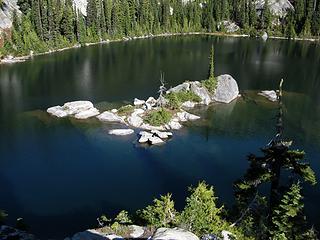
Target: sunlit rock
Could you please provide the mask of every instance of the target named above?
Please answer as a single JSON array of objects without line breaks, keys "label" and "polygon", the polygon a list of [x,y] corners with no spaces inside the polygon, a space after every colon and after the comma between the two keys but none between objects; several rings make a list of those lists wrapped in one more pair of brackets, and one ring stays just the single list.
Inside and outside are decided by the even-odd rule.
[{"label": "sunlit rock", "polygon": [[201,104],[209,105],[210,104],[212,100],[208,91],[205,87],[204,88],[200,82],[193,82],[189,85],[191,86],[190,88],[191,92],[192,92],[201,98]]},{"label": "sunlit rock", "polygon": [[75,117],[77,119],[86,119],[96,116],[100,114],[99,110],[93,107],[94,108],[87,109],[89,110],[82,111],[76,114]]},{"label": "sunlit rock", "polygon": [[192,121],[200,119],[200,117],[196,115],[188,113],[189,112],[182,111],[184,112],[179,112],[177,113],[177,117],[181,122]]},{"label": "sunlit rock", "polygon": [[269,100],[273,102],[277,101],[278,97],[277,98],[277,93],[273,90],[263,90],[265,91],[261,91],[261,92],[257,94],[267,98]]},{"label": "sunlit rock", "polygon": [[195,107],[197,103],[191,101],[187,101],[183,103],[182,106],[184,108],[194,108]]},{"label": "sunlit rock", "polygon": [[174,229],[166,228],[159,228],[155,233],[152,238],[154,240],[199,240],[199,238],[194,234],[186,230],[179,228],[172,228]]},{"label": "sunlit rock", "polygon": [[50,114],[59,118],[67,117],[68,115],[68,113],[62,108],[64,107],[58,106],[53,106],[55,107],[51,107],[47,109],[47,112]]},{"label": "sunlit rock", "polygon": [[90,110],[88,109],[94,108],[93,104],[89,101],[75,101],[71,102],[68,102],[63,105],[63,109],[69,114],[67,115],[72,115],[77,114],[83,111]]},{"label": "sunlit rock", "polygon": [[106,111],[96,117],[101,121],[106,122],[114,122],[125,123],[123,118],[114,113],[113,113],[109,111]]},{"label": "sunlit rock", "polygon": [[134,130],[130,129],[114,129],[112,131],[111,129],[108,133],[111,135],[122,136],[130,135],[134,133]]},{"label": "sunlit rock", "polygon": [[143,227],[135,225],[132,225],[128,227],[133,231],[130,233],[130,237],[134,238],[138,238],[142,237],[145,231]]},{"label": "sunlit rock", "polygon": [[213,100],[217,102],[225,103],[229,103],[238,97],[239,93],[239,90],[238,85],[235,79],[231,76],[227,74],[225,74],[217,77],[217,87],[213,96]]},{"label": "sunlit rock", "polygon": [[137,98],[135,98],[134,101],[134,106],[139,106],[145,104],[145,101],[143,100],[141,100]]},{"label": "sunlit rock", "polygon": [[184,82],[186,83],[183,83],[167,90],[166,93],[170,93],[172,92],[174,93],[182,91],[189,91],[190,89],[190,83]]},{"label": "sunlit rock", "polygon": [[224,20],[226,21],[222,21],[218,23],[218,30],[222,30],[228,33],[234,33],[240,30],[240,28],[235,22]]}]

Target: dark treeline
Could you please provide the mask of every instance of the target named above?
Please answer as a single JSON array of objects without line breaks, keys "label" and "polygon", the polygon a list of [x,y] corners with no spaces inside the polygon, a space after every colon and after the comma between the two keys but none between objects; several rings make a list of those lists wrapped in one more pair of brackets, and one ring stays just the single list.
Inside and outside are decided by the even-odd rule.
[{"label": "dark treeline", "polygon": [[224,27],[219,26],[219,21],[228,20],[236,22],[241,28],[241,32],[256,36],[261,32],[266,31],[273,35],[287,36],[289,39],[297,36],[308,37],[320,35],[320,1],[314,0],[298,0],[294,1],[295,10],[288,13],[286,17],[280,18],[273,16],[267,0],[262,11],[256,11],[255,2],[250,0],[209,0],[205,3],[199,0],[189,1],[163,0],[156,1],[152,0],[88,0],[87,9],[87,16],[83,16],[81,12],[75,8],[72,0],[17,0],[23,14],[19,16],[15,12],[13,18],[13,30],[11,39],[7,39],[3,53],[28,54],[30,50],[41,52],[71,46],[77,43],[97,42],[102,40],[120,38],[126,36],[138,36],[149,34],[192,32],[206,32],[225,31]]}]

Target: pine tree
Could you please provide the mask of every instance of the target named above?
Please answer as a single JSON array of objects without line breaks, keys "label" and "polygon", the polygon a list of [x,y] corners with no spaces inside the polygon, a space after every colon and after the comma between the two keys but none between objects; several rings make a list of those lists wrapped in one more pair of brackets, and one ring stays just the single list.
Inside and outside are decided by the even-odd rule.
[{"label": "pine tree", "polygon": [[255,28],[257,25],[257,20],[258,18],[255,6],[255,3],[251,0],[249,0],[249,24],[250,26]]},{"label": "pine tree", "polygon": [[17,2],[17,6],[18,5],[21,12],[26,15],[31,9],[31,0],[18,0]]},{"label": "pine tree", "polygon": [[77,35],[76,35],[78,43],[84,44],[86,41],[86,32],[85,19],[84,17],[78,9],[76,25],[76,29]]},{"label": "pine tree", "polygon": [[86,17],[87,22],[86,23],[87,27],[91,28],[94,33],[94,34],[98,34],[97,28],[98,16],[97,0],[88,0],[87,7],[87,19]]},{"label": "pine tree", "polygon": [[316,9],[313,14],[312,19],[312,31],[313,35],[318,36],[320,36],[320,4],[319,0],[316,8]]},{"label": "pine tree", "polygon": [[41,18],[40,1],[41,0],[32,0],[32,4],[31,15],[32,22],[35,27],[35,30],[40,39],[43,40],[43,32]]},{"label": "pine tree", "polygon": [[122,4],[120,0],[114,0],[112,10],[111,20],[111,24],[112,34],[118,36],[122,36],[124,33],[124,29],[123,25],[124,21],[124,13],[122,8]]},{"label": "pine tree", "polygon": [[270,10],[269,3],[269,1],[267,0],[265,0],[264,6],[262,14],[262,27],[267,30],[269,30],[271,26],[272,22],[272,14]]},{"label": "pine tree", "polygon": [[108,34],[110,35],[112,32],[112,23],[111,19],[112,15],[112,10],[113,6],[112,4],[112,0],[104,0],[104,5],[103,3],[104,8],[104,12],[106,25],[106,29]]},{"label": "pine tree", "polygon": [[293,11],[290,11],[287,15],[287,22],[285,32],[285,36],[289,39],[294,39],[296,36],[297,35],[295,29],[295,24],[294,15]]},{"label": "pine tree", "polygon": [[301,34],[304,37],[310,37],[311,35],[311,23],[309,17],[307,17],[303,26]]},{"label": "pine tree", "polygon": [[75,19],[71,0],[66,0],[62,18],[60,24],[60,30],[62,35],[67,38],[69,42],[73,42],[74,40],[74,25]]}]

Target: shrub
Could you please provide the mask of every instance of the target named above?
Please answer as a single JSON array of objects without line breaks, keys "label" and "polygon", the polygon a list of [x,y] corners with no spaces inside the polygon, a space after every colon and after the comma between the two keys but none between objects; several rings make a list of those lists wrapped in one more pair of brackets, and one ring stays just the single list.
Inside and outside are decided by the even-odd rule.
[{"label": "shrub", "polygon": [[213,94],[215,91],[217,87],[217,81],[215,77],[211,77],[211,78],[202,81],[202,85],[211,93]]},{"label": "shrub", "polygon": [[132,221],[130,217],[129,216],[128,212],[124,210],[122,210],[122,211],[118,213],[119,214],[115,217],[114,221],[119,223],[120,224],[132,224]]},{"label": "shrub", "polygon": [[169,111],[163,108],[158,109],[160,110],[155,110],[151,111],[144,117],[144,121],[149,124],[153,126],[160,126],[169,123],[172,117],[172,113]]},{"label": "shrub", "polygon": [[193,232],[199,236],[205,233],[219,233],[223,230],[226,230],[228,227],[228,223],[221,218],[221,214],[223,207],[218,208],[216,205],[217,198],[214,196],[214,192],[213,187],[210,187],[203,182],[200,182],[196,188],[190,188],[191,195],[186,199],[186,205],[184,209],[179,218],[179,223],[184,227]]},{"label": "shrub", "polygon": [[187,101],[200,102],[201,100],[201,98],[197,95],[194,93],[190,91],[181,91],[179,92],[172,92],[168,94],[165,96],[168,101],[168,107],[172,109],[179,109],[182,104],[183,103]]},{"label": "shrub", "polygon": [[175,224],[177,219],[177,214],[178,214],[174,207],[174,202],[171,198],[171,194],[168,194],[164,196],[160,196],[160,199],[155,199],[154,201],[154,205],[147,206],[146,208],[142,210],[137,212],[138,216],[139,216],[149,225],[157,228],[162,227],[169,227]]},{"label": "shrub", "polygon": [[134,111],[134,107],[131,105],[125,105],[127,106],[123,106],[119,108],[117,113],[119,114],[117,115],[129,115]]}]

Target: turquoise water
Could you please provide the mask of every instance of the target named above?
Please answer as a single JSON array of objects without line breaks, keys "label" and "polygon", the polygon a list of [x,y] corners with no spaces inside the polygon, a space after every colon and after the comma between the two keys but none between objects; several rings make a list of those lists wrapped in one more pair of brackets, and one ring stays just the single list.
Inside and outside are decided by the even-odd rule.
[{"label": "turquoise water", "polygon": [[[256,96],[256,90],[276,89],[280,79],[285,78],[285,135],[294,140],[294,147],[306,150],[307,158],[319,177],[320,171],[320,97],[320,45],[307,42],[292,42],[281,40],[268,40],[212,37],[204,36],[186,36],[113,43],[72,50],[39,57],[24,63],[0,66],[0,209],[5,209],[9,215],[7,222],[13,224],[16,217],[23,217],[32,232],[43,238],[59,239],[85,229],[96,226],[96,218],[104,213],[111,216],[122,209],[134,211],[145,206],[161,194],[172,192],[178,209],[183,207],[187,187],[203,179],[213,185],[220,200],[230,206],[233,201],[232,183],[245,173],[247,166],[246,156],[251,152],[255,153],[271,139],[275,131],[276,105]],[[177,85],[185,80],[201,80],[207,76],[209,51],[212,42],[216,52],[216,74],[229,73],[237,80],[241,91],[249,96],[249,100],[239,99],[228,105],[214,105],[206,109],[194,109],[195,113],[203,116],[200,121],[189,123],[163,146],[146,148],[136,145],[137,135],[119,138],[109,136],[106,131],[114,126],[93,121],[77,121],[73,119],[54,119],[44,112],[47,107],[75,100],[90,100],[101,108],[133,101],[133,97],[146,98],[156,94],[159,85],[160,71],[165,72],[165,79],[168,87]],[[320,187],[305,187],[305,198],[307,214],[311,222],[320,228],[320,211],[316,203],[320,196]]]}]

